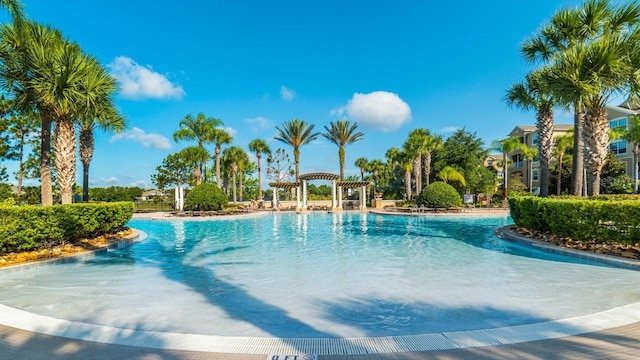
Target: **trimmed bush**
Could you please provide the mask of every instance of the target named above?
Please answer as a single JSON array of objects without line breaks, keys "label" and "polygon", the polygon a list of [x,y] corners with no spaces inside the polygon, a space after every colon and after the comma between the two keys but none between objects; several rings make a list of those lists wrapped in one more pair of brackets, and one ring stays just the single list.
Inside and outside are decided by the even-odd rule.
[{"label": "trimmed bush", "polygon": [[185,198],[185,209],[190,210],[204,210],[202,211],[220,210],[228,204],[228,199],[224,191],[214,184],[204,183],[196,186],[188,192]]},{"label": "trimmed bush", "polygon": [[535,231],[549,231],[554,234],[578,240],[596,240],[604,242],[611,241],[629,243],[635,243],[640,241],[640,203],[636,200],[601,200],[585,198],[544,198],[511,196],[509,201],[511,216],[517,225]]},{"label": "trimmed bush", "polygon": [[93,204],[77,204],[46,206],[0,206],[0,254],[12,252],[35,250],[67,243],[73,243],[84,238],[92,238],[122,230],[131,218],[134,210],[134,204],[130,202],[115,202],[117,203]]},{"label": "trimmed bush", "polygon": [[416,205],[431,208],[445,208],[458,207],[462,205],[462,199],[460,195],[453,186],[443,182],[435,182],[424,188],[416,200]]}]

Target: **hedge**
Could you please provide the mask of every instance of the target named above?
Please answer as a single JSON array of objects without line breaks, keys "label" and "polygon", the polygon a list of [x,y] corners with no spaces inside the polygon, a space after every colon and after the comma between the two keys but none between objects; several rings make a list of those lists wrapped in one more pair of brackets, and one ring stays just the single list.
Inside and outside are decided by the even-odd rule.
[{"label": "hedge", "polygon": [[511,217],[517,225],[535,231],[547,231],[557,235],[579,240],[596,240],[604,242],[636,243],[640,241],[640,200],[604,200],[589,198],[548,198],[511,196],[509,200]]},{"label": "hedge", "polygon": [[117,202],[113,203],[56,205],[43,207],[39,206],[0,206],[0,254],[21,251],[37,250],[66,243],[73,243],[84,238],[92,238],[122,230],[131,218],[134,210],[134,202]]}]

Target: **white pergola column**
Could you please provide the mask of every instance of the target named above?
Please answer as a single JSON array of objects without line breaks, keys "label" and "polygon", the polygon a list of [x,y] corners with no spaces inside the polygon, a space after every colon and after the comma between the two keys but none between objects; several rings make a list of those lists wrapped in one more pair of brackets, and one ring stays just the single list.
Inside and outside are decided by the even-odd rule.
[{"label": "white pergola column", "polygon": [[331,210],[334,211],[335,211],[337,206],[336,201],[336,182],[334,179],[332,182],[332,197]]},{"label": "white pergola column", "polygon": [[342,211],[343,210],[342,199],[342,186],[338,186],[338,205],[336,210],[338,211]]},{"label": "white pergola column", "polygon": [[361,192],[360,201],[360,210],[366,210],[366,186],[362,186],[360,192]]},{"label": "white pergola column", "polygon": [[296,210],[299,211],[300,211],[302,207],[301,202],[301,191],[300,186],[297,186],[296,189],[296,202],[297,200],[296,206]]},{"label": "white pergola column", "polygon": [[277,210],[277,206],[278,200],[277,196],[278,192],[278,188],[275,188],[275,187],[271,190],[273,191],[272,202],[272,208],[273,210]]},{"label": "white pergola column", "polygon": [[302,210],[307,210],[307,180],[303,180],[302,183],[302,192],[303,190],[302,199]]}]

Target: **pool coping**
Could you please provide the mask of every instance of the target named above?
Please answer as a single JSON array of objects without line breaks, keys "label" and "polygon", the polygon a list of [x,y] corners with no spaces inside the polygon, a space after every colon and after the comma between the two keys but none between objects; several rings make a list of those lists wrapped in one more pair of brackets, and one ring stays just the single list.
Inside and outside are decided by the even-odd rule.
[{"label": "pool coping", "polygon": [[[591,314],[531,324],[487,329],[394,336],[342,338],[295,338],[247,337],[161,332],[129,329],[71,321],[32,313],[0,304],[0,324],[31,332],[79,340],[138,347],[221,353],[252,354],[285,354],[356,355],[386,353],[434,351],[512,344],[551,339],[600,331],[640,322],[640,302]],[[61,258],[16,265],[1,270],[22,271],[31,267],[49,266],[63,262],[84,260],[105,252],[123,248],[146,238],[145,232],[137,232],[136,236],[113,243],[106,247]],[[539,244],[540,240],[519,237],[509,231],[509,225],[495,230],[512,241],[552,250],[572,250],[554,248],[546,244]]]}]

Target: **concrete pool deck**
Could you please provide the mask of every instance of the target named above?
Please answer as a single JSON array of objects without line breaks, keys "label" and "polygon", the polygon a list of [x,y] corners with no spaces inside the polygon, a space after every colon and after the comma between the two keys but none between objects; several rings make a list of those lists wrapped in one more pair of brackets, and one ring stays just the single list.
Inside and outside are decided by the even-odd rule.
[{"label": "concrete pool deck", "polygon": [[553,359],[635,359],[640,348],[640,303],[626,306],[595,314],[549,322],[506,328],[393,337],[342,339],[291,339],[247,338],[158,333],[137,331],[70,322],[32,314],[0,305],[0,353],[0,358],[33,359],[101,359],[124,358],[157,359],[267,359],[267,354],[300,354],[307,352],[318,354],[320,359],[489,359],[497,358]]}]

